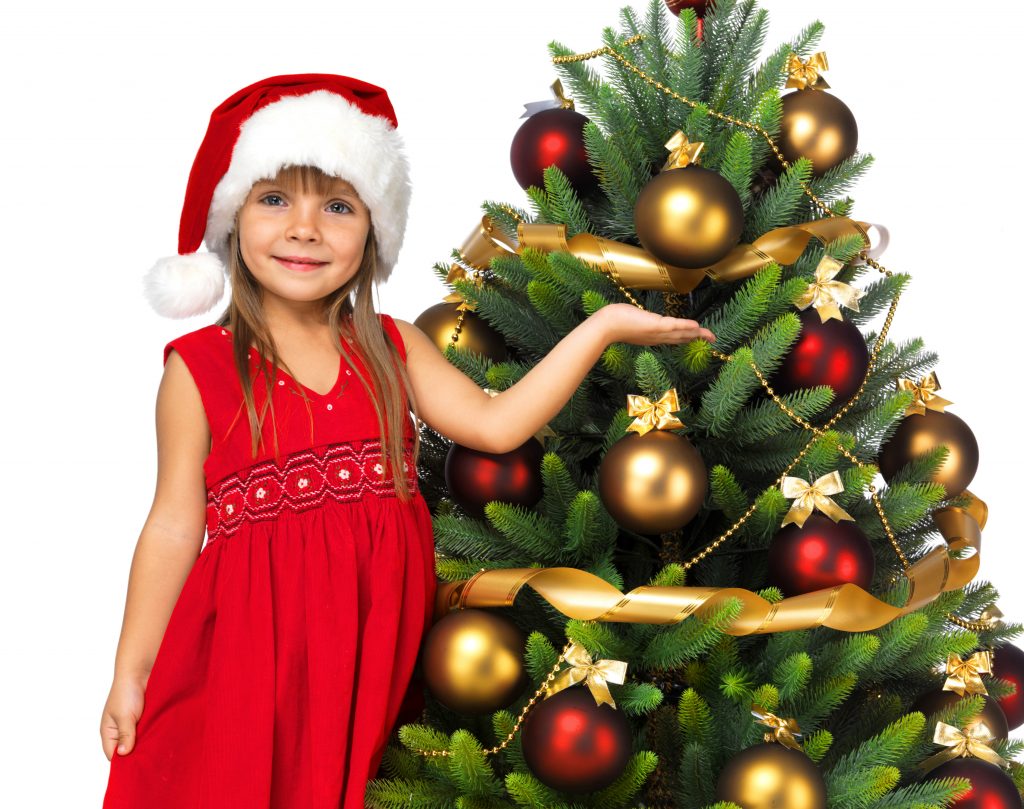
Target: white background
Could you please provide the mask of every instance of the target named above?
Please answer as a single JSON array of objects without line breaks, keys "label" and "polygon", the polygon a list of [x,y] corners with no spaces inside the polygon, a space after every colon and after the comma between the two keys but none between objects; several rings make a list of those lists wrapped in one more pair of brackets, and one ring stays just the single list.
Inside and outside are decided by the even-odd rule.
[{"label": "white background", "polygon": [[[155,479],[154,403],[166,341],[210,322],[220,309],[191,321],[162,320],[141,298],[141,277],[156,258],[173,253],[187,173],[214,106],[242,86],[275,73],[330,72],[352,75],[388,88],[411,159],[415,191],[405,246],[392,281],[380,291],[381,310],[409,321],[446,292],[430,269],[467,235],[485,198],[525,203],[509,169],[508,151],[524,102],[546,98],[554,74],[545,45],[554,38],[581,52],[601,46],[601,27],[618,24],[618,1],[579,2],[317,3],[268,3],[42,3],[3,12],[0,46],[6,97],[3,129],[3,334],[5,386],[3,501],[6,506],[0,592],[4,621],[3,804],[14,806],[99,806],[109,770],[97,729],[110,682],[132,551],[151,502]],[[942,392],[978,435],[982,463],[971,489],[991,505],[981,574],[1002,590],[1001,608],[1015,621],[1024,617],[1019,575],[1020,408],[1014,357],[1019,351],[1021,262],[1014,235],[1020,228],[1019,46],[1024,20],[1019,3],[984,4],[992,12],[975,18],[964,2],[778,2],[769,5],[772,23],[764,55],[816,17],[824,21],[829,83],[858,116],[861,148],[877,161],[855,192],[857,217],[889,225],[894,237],[883,264],[915,277],[899,306],[891,334],[896,340],[921,335],[938,354]]]}]

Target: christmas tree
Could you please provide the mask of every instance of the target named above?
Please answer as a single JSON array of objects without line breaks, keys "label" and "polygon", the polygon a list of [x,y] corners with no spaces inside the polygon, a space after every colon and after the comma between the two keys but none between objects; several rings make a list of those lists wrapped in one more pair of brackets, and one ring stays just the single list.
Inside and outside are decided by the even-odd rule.
[{"label": "christmas tree", "polygon": [[449,360],[495,396],[516,383],[566,334],[603,306],[623,303],[700,322],[717,336],[679,346],[611,345],[546,431],[514,452],[494,457],[456,446],[423,425],[419,485],[433,512],[441,604],[451,608],[427,638],[421,663],[428,687],[420,717],[400,723],[365,799],[371,807],[750,807],[859,809],[970,805],[1020,807],[1021,769],[1009,763],[1023,746],[1006,734],[1024,721],[1016,695],[1023,655],[1009,643],[1023,627],[1000,619],[993,587],[975,578],[986,505],[967,489],[979,459],[972,434],[937,392],[936,357],[920,339],[891,343],[886,334],[911,277],[881,265],[870,225],[854,217],[849,190],[871,165],[872,156],[856,151],[856,122],[824,78],[823,24],[815,22],[759,62],[768,16],[753,0],[653,3],[642,16],[627,8],[596,51],[577,53],[556,42],[549,46],[560,81],[554,102],[535,108],[512,145],[513,168],[530,204],[483,203],[484,222],[437,272],[453,292],[430,316]]}]

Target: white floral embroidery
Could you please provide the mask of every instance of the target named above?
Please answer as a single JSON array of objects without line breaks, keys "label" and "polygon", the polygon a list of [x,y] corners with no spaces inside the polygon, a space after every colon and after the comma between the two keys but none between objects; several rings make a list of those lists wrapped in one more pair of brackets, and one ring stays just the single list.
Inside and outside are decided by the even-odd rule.
[{"label": "white floral embroidery", "polygon": [[339,477],[346,480],[350,477],[350,471],[346,469],[339,470]]},{"label": "white floral embroidery", "polygon": [[225,506],[225,510],[228,515],[229,515],[233,514],[234,510],[234,508],[233,504],[228,504]]},{"label": "white floral embroidery", "polygon": [[257,490],[256,495],[257,499],[263,499],[266,495],[266,490],[262,487]]},{"label": "white floral embroidery", "polygon": [[304,488],[308,486],[309,482],[308,478],[300,478],[297,483],[299,488]]},{"label": "white floral embroidery", "polygon": [[383,474],[383,469],[382,464],[378,463],[374,465],[374,471],[378,473],[379,474]]}]

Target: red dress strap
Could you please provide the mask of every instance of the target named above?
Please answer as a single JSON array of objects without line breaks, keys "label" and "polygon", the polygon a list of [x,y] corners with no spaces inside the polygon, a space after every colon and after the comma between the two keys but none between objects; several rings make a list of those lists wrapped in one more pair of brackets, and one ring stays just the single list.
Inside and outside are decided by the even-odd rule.
[{"label": "red dress strap", "polygon": [[380,313],[378,315],[386,332],[390,337],[392,341],[395,345],[404,364],[407,357],[406,352],[406,348],[400,332],[391,315]]}]

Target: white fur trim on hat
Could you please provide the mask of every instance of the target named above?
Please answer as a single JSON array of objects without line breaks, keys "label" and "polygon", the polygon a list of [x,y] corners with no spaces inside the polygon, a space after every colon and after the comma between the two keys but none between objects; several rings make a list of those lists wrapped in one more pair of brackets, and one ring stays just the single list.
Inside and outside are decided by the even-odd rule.
[{"label": "white fur trim on hat", "polygon": [[208,249],[218,254],[227,263],[227,244],[236,214],[256,181],[270,178],[287,165],[311,165],[351,183],[370,211],[383,273],[380,280],[385,280],[396,262],[403,241],[410,196],[408,167],[400,134],[387,119],[366,113],[339,95],[326,90],[319,90],[300,96],[287,96],[256,111],[243,123],[232,154],[229,169],[216,186],[211,203],[204,237]]},{"label": "white fur trim on hat", "polygon": [[162,258],[150,269],[143,279],[145,296],[155,311],[164,317],[180,319],[204,313],[213,308],[223,295],[226,271],[221,259],[213,253],[201,252]]}]

